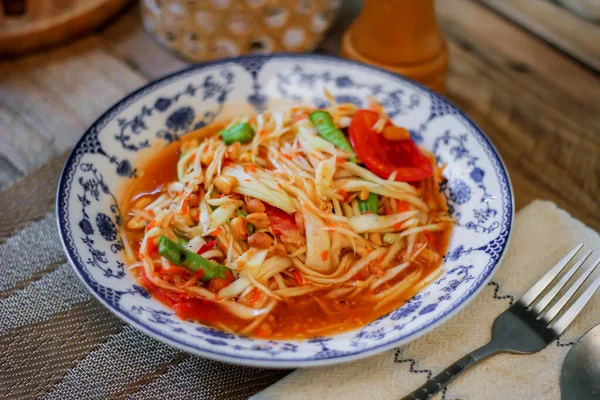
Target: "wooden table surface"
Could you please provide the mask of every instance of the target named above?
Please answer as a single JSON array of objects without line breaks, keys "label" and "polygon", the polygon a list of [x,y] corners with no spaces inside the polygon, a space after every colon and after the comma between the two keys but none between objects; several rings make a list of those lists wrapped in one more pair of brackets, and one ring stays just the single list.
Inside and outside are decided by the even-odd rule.
[{"label": "wooden table surface", "polygon": [[[600,39],[600,28],[549,3],[531,0],[525,8],[519,1],[498,2],[491,0],[442,0],[437,3],[438,19],[448,42],[450,57],[447,90],[449,99],[465,111],[489,136],[498,149],[508,167],[516,196],[516,204],[519,209],[537,197],[551,200],[596,230],[600,229],[600,75],[595,68],[600,64]],[[102,29],[75,42],[29,56],[0,62],[0,188],[33,171],[53,157],[72,147],[88,125],[117,100],[148,81],[188,65],[156,44],[142,29],[138,6],[132,5]],[[360,0],[345,1],[340,21],[321,46],[320,51],[331,53],[338,48],[340,35],[360,7]]]}]

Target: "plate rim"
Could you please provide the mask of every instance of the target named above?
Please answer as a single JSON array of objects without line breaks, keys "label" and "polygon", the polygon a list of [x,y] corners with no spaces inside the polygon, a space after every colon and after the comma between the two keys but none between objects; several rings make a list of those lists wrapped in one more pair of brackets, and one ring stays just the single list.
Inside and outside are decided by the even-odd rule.
[{"label": "plate rim", "polygon": [[[86,129],[70,152],[61,171],[56,194],[56,219],[62,247],[72,267],[89,292],[109,310],[120,319],[133,327],[154,338],[175,348],[196,355],[232,364],[258,367],[281,368],[300,368],[336,364],[353,361],[371,356],[415,340],[443,324],[467,306],[483,289],[491,279],[503,260],[512,237],[515,213],[515,203],[513,187],[506,165],[497,149],[481,128],[450,100],[419,83],[405,77],[368,64],[331,55],[294,53],[271,53],[273,54],[249,55],[226,58],[192,65],[150,81],[121,98],[104,112]],[[76,156],[77,150],[88,135],[121,105],[145,90],[172,78],[215,65],[255,59],[269,60],[270,59],[289,59],[322,60],[348,64],[386,76],[390,79],[403,81],[415,86],[451,107],[472,128],[491,150],[491,154],[499,164],[502,177],[506,184],[509,197],[508,211],[510,215],[506,227],[506,239],[498,258],[485,277],[473,291],[459,303],[452,306],[440,317],[426,324],[419,330],[396,339],[348,354],[343,354],[324,359],[308,359],[304,358],[280,360],[265,357],[237,356],[195,347],[185,342],[173,339],[130,317],[129,314],[107,302],[92,286],[87,278],[82,272],[69,245],[74,248],[74,243],[70,241],[61,220],[66,218],[60,203],[67,190],[67,178]],[[267,341],[262,339],[254,340]]]}]

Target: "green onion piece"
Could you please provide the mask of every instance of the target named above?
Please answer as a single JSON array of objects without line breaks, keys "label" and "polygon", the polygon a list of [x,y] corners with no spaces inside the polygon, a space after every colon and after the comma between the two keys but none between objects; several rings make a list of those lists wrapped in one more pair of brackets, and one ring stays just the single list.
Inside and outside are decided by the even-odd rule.
[{"label": "green onion piece", "polygon": [[376,194],[371,192],[366,200],[362,200],[358,199],[359,208],[362,214],[369,212],[374,214],[378,214],[379,204],[379,196]]},{"label": "green onion piece", "polygon": [[246,213],[243,211],[238,209],[236,212],[236,215],[244,218],[247,217],[247,213]]},{"label": "green onion piece", "polygon": [[[332,117],[327,111],[314,111],[308,117],[316,128],[318,133],[326,140],[333,144],[337,147],[344,151],[352,153],[354,151],[348,139],[341,130],[337,128],[333,121]],[[349,161],[354,162],[357,161],[356,157],[352,157]]]},{"label": "green onion piece", "polygon": [[250,124],[246,123],[240,123],[242,124],[237,124],[227,129],[221,131],[219,134],[227,145],[233,144],[234,142],[247,143],[252,140],[254,135],[254,131]]},{"label": "green onion piece", "polygon": [[226,272],[230,270],[227,267],[210,260],[204,258],[185,248],[181,245],[164,236],[159,239],[158,248],[159,254],[174,264],[184,267],[195,272],[201,270],[205,271],[201,278],[201,281],[206,282],[214,278],[226,278],[227,276]]}]

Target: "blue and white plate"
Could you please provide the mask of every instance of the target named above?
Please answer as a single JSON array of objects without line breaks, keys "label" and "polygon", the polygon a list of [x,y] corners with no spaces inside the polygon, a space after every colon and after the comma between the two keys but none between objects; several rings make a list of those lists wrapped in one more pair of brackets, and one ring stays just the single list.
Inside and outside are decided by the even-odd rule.
[{"label": "blue and white plate", "polygon": [[[65,250],[82,281],[97,298],[121,319],[159,340],[191,353],[237,364],[274,367],[303,367],[344,362],[368,356],[414,340],[453,316],[483,288],[499,264],[509,241],[514,211],[512,190],[506,170],[497,152],[486,136],[459,110],[443,98],[414,82],[384,71],[347,60],[317,55],[273,55],[237,58],[195,66],[155,81],[131,94],[112,107],[87,130],[67,160],[59,185],[57,199],[58,224]],[[400,308],[360,329],[340,335],[303,340],[265,340],[242,337],[178,319],[171,311],[150,297],[126,270],[122,258],[119,231],[124,218],[118,205],[120,191],[136,175],[138,166],[161,148],[192,130],[222,119],[279,106],[289,101],[308,101],[320,106],[327,103],[322,90],[328,89],[339,102],[349,102],[366,107],[369,95],[378,99],[396,124],[407,127],[416,142],[434,152],[439,162],[448,164],[444,173],[448,179],[443,189],[457,223],[453,233],[441,276]]]}]

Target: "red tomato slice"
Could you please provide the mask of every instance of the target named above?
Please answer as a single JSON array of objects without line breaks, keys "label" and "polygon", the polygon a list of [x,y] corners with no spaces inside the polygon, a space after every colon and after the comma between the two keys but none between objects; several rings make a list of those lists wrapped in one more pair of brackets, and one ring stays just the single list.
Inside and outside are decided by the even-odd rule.
[{"label": "red tomato slice", "polygon": [[269,218],[272,232],[279,235],[282,242],[291,243],[299,243],[304,238],[297,226],[294,215],[291,215],[275,207],[265,204],[265,212]]},{"label": "red tomato slice", "polygon": [[350,140],[357,156],[369,169],[380,177],[386,179],[394,172],[396,172],[395,181],[410,182],[422,180],[432,175],[433,169],[429,160],[412,140],[391,141],[384,138],[382,134],[375,132],[372,128],[379,118],[379,113],[367,110],[360,110],[353,117],[349,131]]},{"label": "red tomato slice", "polygon": [[279,234],[287,235],[298,231],[295,221],[294,216],[286,213],[282,210],[267,204],[265,204],[265,212],[269,218],[271,227],[274,233]]}]

